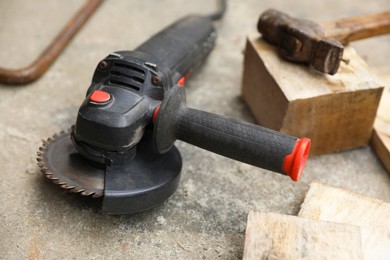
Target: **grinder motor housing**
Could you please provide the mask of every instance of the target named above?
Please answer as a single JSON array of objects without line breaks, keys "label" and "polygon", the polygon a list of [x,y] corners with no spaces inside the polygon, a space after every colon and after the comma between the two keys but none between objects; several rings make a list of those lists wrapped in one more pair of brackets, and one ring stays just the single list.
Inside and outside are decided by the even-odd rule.
[{"label": "grinder motor housing", "polygon": [[[191,16],[182,19],[156,35],[133,51],[122,51],[113,53],[107,56],[97,67],[90,86],[87,92],[87,98],[80,107],[75,128],[72,133],[76,147],[86,143],[100,149],[118,152],[124,152],[133,147],[141,140],[145,127],[151,122],[154,110],[163,99],[165,93],[175,85],[183,77],[203,62],[213,48],[216,37],[216,33],[211,20],[200,16]],[[92,95],[96,90],[104,91],[109,94],[109,99],[98,101],[91,99]],[[104,162],[102,158],[95,158],[95,161]],[[78,150],[85,154],[82,148]]]}]

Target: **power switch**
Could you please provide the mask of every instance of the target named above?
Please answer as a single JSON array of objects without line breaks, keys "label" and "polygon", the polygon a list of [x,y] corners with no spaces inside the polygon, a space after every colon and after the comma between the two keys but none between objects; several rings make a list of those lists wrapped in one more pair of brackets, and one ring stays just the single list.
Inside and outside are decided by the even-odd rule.
[{"label": "power switch", "polygon": [[90,102],[92,103],[99,104],[103,104],[109,102],[111,98],[110,94],[104,91],[99,90],[95,90],[91,95],[89,99]]}]

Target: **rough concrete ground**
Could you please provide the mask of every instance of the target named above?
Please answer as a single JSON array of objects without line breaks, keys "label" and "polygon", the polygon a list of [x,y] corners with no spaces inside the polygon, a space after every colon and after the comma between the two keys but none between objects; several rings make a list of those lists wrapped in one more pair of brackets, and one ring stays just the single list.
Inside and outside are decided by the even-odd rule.
[{"label": "rough concrete ground", "polygon": [[[390,202],[390,178],[370,148],[366,147],[350,151],[311,158],[301,181],[295,184],[285,177],[222,157],[181,142],[177,142],[184,162],[180,187],[168,201],[156,209],[132,216],[107,216],[98,214],[95,206],[88,201],[67,193],[48,182],[40,172],[35,162],[36,152],[42,140],[72,125],[97,62],[111,51],[134,48],[150,36],[182,15],[193,12],[206,13],[214,8],[214,1],[154,0],[145,1],[125,0],[107,0],[43,77],[35,83],[22,87],[0,86],[0,175],[0,256],[4,259],[59,259],[85,258],[96,259],[118,258],[141,259],[200,259],[236,259],[242,256],[247,214],[252,209],[290,214],[296,214],[311,181],[317,180]],[[293,1],[272,0],[266,1],[249,0],[245,1],[231,0],[226,17],[216,25],[219,33],[216,47],[203,69],[187,83],[188,105],[212,112],[253,122],[253,118],[240,98],[240,88],[243,58],[242,53],[247,33],[254,32],[259,14],[267,8],[273,7],[304,18],[320,21],[352,15],[382,11],[390,8],[389,0],[365,1],[340,0],[316,1],[299,0]],[[0,67],[15,68],[28,65],[84,1],[70,0],[65,2],[44,0],[30,1],[0,1]],[[358,42],[353,44],[372,67],[380,71],[389,71],[388,56],[390,49],[390,36]]]}]

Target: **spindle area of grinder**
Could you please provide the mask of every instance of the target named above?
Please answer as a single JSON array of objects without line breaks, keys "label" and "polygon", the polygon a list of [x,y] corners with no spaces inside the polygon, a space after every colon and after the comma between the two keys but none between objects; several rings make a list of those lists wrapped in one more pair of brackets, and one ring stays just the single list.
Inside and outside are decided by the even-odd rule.
[{"label": "spindle area of grinder", "polygon": [[38,155],[38,161],[46,177],[59,186],[73,193],[78,193],[84,196],[90,196],[94,198],[99,198],[103,197],[102,212],[109,214],[129,214],[149,209],[158,205],[170,197],[175,191],[179,184],[182,161],[179,151],[174,147],[168,152],[163,154],[153,152],[152,139],[148,132],[138,144],[127,152],[117,154],[113,152],[108,155],[112,161],[110,164],[99,163],[88,159],[79,152],[71,140],[71,131],[55,135],[44,142]]},{"label": "spindle area of grinder", "polygon": [[70,131],[55,135],[47,140],[40,149],[38,160],[42,170],[48,178],[61,187],[75,193],[96,198],[102,197],[102,212],[109,214],[129,214],[146,210],[159,205],[174,193],[179,183],[182,162],[180,154],[175,147],[163,154],[158,153],[153,147],[152,134],[152,120],[154,111],[163,97],[165,92],[172,84],[163,71],[163,66],[159,67],[152,56],[145,53],[128,51],[111,53],[102,61],[97,66],[91,85],[88,90],[86,98],[79,108],[76,124],[72,127]]},{"label": "spindle area of grinder", "polygon": [[[179,183],[182,162],[180,154],[174,146],[168,153],[160,154],[153,149],[151,124],[154,110],[164,95],[164,88],[162,84],[166,81],[165,73],[155,71],[159,67],[151,66],[153,59],[144,53],[132,52],[117,52],[109,55],[97,66],[91,85],[88,90],[86,98],[80,107],[75,125],[71,130],[49,138],[41,147],[38,160],[43,171],[48,178],[61,187],[75,193],[96,198],[102,197],[102,212],[109,214],[129,214],[146,210],[159,205],[174,193]],[[160,82],[153,81],[156,77],[161,78]],[[149,59],[149,64],[142,59]],[[169,88],[169,83],[163,85]]]}]

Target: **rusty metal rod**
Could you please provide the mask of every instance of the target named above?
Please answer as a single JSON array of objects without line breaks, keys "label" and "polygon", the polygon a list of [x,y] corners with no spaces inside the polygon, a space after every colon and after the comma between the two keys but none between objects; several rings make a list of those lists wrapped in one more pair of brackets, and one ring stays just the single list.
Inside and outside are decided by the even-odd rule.
[{"label": "rusty metal rod", "polygon": [[0,68],[0,83],[15,85],[26,84],[34,81],[43,75],[54,61],[64,49],[73,37],[91,16],[104,0],[87,0],[86,2],[68,22],[65,26],[57,35],[54,39],[44,50],[35,61],[26,67],[18,69],[10,69]]}]

